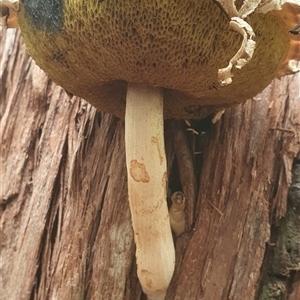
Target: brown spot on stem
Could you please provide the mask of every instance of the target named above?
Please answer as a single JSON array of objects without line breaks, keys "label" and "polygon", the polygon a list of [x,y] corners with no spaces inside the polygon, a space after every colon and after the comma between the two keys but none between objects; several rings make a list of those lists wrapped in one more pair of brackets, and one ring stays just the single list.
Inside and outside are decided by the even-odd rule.
[{"label": "brown spot on stem", "polygon": [[146,169],[145,165],[137,162],[137,160],[132,160],[130,163],[130,174],[133,179],[137,182],[141,182],[148,183],[150,180],[150,178],[146,170]]},{"label": "brown spot on stem", "polygon": [[151,274],[152,276],[151,272],[150,272],[147,270],[143,270],[145,269],[141,270],[141,274],[143,275],[146,282],[146,286],[148,289],[152,289],[153,287],[153,283],[151,279]]},{"label": "brown spot on stem", "polygon": [[162,187],[166,188],[167,184],[167,174],[165,171],[162,177],[161,183]]},{"label": "brown spot on stem", "polygon": [[151,138],[151,143],[152,143],[156,144],[159,156],[160,164],[164,163],[163,162],[163,157],[159,142],[158,138],[153,136]]}]

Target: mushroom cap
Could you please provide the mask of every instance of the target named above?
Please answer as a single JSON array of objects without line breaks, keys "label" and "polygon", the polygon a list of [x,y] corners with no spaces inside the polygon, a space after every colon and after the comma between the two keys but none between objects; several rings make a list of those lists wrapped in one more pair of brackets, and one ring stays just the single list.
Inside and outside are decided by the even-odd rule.
[{"label": "mushroom cap", "polygon": [[[124,119],[127,82],[138,83],[146,83],[156,87],[164,87],[164,117],[169,118],[198,118],[203,113],[200,107],[216,105],[223,106],[244,101],[254,96],[270,83],[280,69],[290,50],[290,38],[289,29],[296,25],[299,16],[292,5],[285,4],[282,11],[270,12],[266,14],[250,14],[249,21],[256,35],[256,47],[252,60],[240,70],[234,70],[233,83],[223,87],[218,84],[218,69],[226,66],[238,50],[242,41],[241,35],[230,30],[227,16],[222,8],[213,0],[187,0],[183,1],[165,0],[154,0],[140,1],[136,0],[116,1],[83,0],[79,1],[68,0],[42,1],[26,1],[20,3],[19,21],[23,37],[29,53],[40,67],[57,83],[70,92],[85,99],[100,110],[110,112]],[[293,17],[286,20],[283,11]]]}]

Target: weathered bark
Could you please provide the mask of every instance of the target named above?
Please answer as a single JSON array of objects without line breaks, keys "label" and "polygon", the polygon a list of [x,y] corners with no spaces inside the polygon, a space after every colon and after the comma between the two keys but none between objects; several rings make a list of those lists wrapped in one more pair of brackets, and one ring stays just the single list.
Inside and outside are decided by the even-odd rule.
[{"label": "weathered bark", "polygon": [[[127,196],[127,185],[124,150],[124,123],[113,116],[97,111],[83,100],[76,97],[71,98],[58,86],[51,82],[27,55],[18,31],[1,31],[1,128],[1,285],[2,299],[145,299],[137,279],[134,252],[134,245]],[[176,250],[176,270],[166,299],[203,299],[207,300],[248,299],[298,299],[299,289],[300,239],[299,235],[300,197],[299,177],[300,153],[300,104],[299,99],[300,75],[293,75],[275,81],[253,100],[227,110],[216,124],[211,124],[211,117],[193,122],[190,129],[183,121],[166,121],[165,130],[169,177],[169,193],[182,189],[186,198],[187,231],[175,240]],[[288,189],[292,181],[292,166],[294,162],[294,178],[288,199]],[[272,289],[278,293],[270,297]]]}]

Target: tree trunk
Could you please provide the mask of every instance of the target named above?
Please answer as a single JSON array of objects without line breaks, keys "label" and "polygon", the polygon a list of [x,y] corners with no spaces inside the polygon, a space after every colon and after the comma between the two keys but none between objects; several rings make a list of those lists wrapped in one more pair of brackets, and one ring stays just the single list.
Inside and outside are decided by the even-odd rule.
[{"label": "tree trunk", "polygon": [[[136,275],[135,251],[127,195],[127,182],[124,149],[124,122],[111,115],[99,112],[80,98],[70,97],[58,86],[51,82],[26,53],[19,31],[1,31],[1,128],[1,299],[105,299],[145,299]],[[168,165],[169,195],[176,191],[182,191],[186,198],[186,231],[174,240],[176,251],[176,268],[166,299],[245,300],[287,299],[295,300],[300,298],[300,101],[300,74],[274,80],[265,90],[254,99],[226,110],[223,116],[213,125],[211,115],[202,120],[189,122],[169,120],[165,121],[165,134]]]}]

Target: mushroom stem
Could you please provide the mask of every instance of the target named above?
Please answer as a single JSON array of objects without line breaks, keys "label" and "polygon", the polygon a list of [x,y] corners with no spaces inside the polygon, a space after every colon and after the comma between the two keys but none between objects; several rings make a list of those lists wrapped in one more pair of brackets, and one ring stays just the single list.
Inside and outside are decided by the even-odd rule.
[{"label": "mushroom stem", "polygon": [[171,197],[172,204],[169,210],[170,216],[170,221],[171,227],[176,237],[177,237],[182,234],[185,230],[186,225],[185,214],[185,201],[186,203],[185,197],[183,193],[179,191],[178,191],[174,193],[173,193]]},{"label": "mushroom stem", "polygon": [[134,84],[128,83],[126,103],[125,122],[125,143],[128,181],[128,190],[134,235],[136,246],[137,272],[143,290],[150,300],[164,299],[169,284],[173,274],[175,262],[175,253],[169,219],[166,197],[167,171],[164,143],[163,118],[163,93],[162,89],[142,84]]}]

